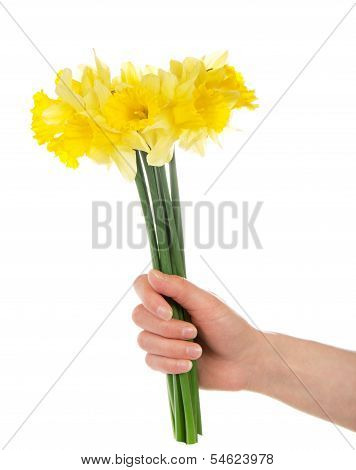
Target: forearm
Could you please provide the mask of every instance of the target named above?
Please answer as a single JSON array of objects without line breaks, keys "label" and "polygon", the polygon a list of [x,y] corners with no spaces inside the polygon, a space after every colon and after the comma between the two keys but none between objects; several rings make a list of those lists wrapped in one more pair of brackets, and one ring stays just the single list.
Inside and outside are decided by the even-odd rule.
[{"label": "forearm", "polygon": [[270,396],[308,413],[336,423],[356,431],[356,353],[340,349],[315,342],[298,339],[284,335],[269,333],[259,333],[261,337],[259,343],[258,363],[249,386],[250,390]]}]

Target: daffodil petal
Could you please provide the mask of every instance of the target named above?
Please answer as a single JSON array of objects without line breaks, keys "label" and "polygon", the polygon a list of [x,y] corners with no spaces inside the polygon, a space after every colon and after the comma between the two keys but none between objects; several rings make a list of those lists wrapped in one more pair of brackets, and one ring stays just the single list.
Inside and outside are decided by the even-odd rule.
[{"label": "daffodil petal", "polygon": [[117,166],[124,178],[130,181],[135,180],[137,168],[136,163],[136,153],[134,150],[127,148],[119,148],[118,151],[113,154],[112,157]]},{"label": "daffodil petal", "polygon": [[149,165],[156,166],[161,166],[168,162],[172,159],[173,153],[173,147],[175,139],[171,136],[161,136],[157,141],[150,151],[147,156],[147,161]]},{"label": "daffodil petal", "polygon": [[84,108],[84,102],[83,98],[79,94],[74,91],[72,84],[72,74],[71,70],[67,68],[68,69],[64,69],[60,77],[56,86],[56,92],[59,98],[60,98],[71,106],[77,111],[82,111]]},{"label": "daffodil petal", "polygon": [[220,52],[215,52],[209,55],[204,56],[203,60],[205,65],[207,69],[214,69],[222,67],[227,63],[228,55],[228,51],[224,50],[226,51]]},{"label": "daffodil petal", "polygon": [[111,76],[109,67],[100,60],[97,56],[95,50],[94,51],[95,61],[96,65],[98,78],[99,78],[103,85],[107,87],[108,88],[110,88],[111,80]]}]

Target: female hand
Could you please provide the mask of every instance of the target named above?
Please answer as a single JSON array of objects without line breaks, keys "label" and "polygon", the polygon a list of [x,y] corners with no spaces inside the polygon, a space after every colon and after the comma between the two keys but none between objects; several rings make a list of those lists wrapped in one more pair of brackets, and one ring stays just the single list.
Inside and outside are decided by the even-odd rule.
[{"label": "female hand", "polygon": [[[229,307],[212,294],[201,289],[185,279],[178,276],[164,274],[156,270],[152,270],[146,275],[139,276],[134,283],[135,289],[142,302],[133,310],[133,321],[143,330],[138,337],[139,346],[147,352],[146,361],[151,368],[166,373],[175,374],[188,371],[192,365],[191,360],[197,360],[200,387],[223,390],[239,390],[248,387],[256,368],[260,337],[259,333]],[[163,296],[172,298],[191,314],[192,323],[172,319],[172,309]],[[186,341],[195,338],[194,342]]]}]

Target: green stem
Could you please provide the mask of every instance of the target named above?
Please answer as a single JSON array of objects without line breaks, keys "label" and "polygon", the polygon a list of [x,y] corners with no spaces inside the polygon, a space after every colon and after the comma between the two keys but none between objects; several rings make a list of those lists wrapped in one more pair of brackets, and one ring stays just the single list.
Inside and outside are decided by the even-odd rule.
[{"label": "green stem", "polygon": [[[165,167],[155,167],[156,180],[158,183],[159,192],[164,204],[165,213],[168,221],[171,258],[174,269],[174,273],[185,277],[185,268],[183,262],[175,221],[172,204],[167,181]],[[196,392],[192,386],[191,377],[191,373],[185,373],[179,375],[182,393],[186,431],[186,442],[192,444],[197,442],[197,418],[198,413],[196,407],[196,402],[195,398]],[[176,305],[177,310],[179,314],[180,319],[184,319],[183,310],[180,306]]]},{"label": "green stem", "polygon": [[179,243],[183,262],[184,266],[184,270],[186,273],[185,264],[184,245],[183,228],[181,212],[181,208],[178,182],[175,152],[172,159],[169,164],[170,176],[170,183],[172,204],[177,233]]},{"label": "green stem", "polygon": [[[136,182],[143,208],[151,250],[153,266],[169,274],[177,274],[185,277],[185,267],[182,224],[180,212],[178,184],[175,163],[170,168],[172,198],[175,200],[173,205],[164,166],[159,168],[148,165],[146,159],[146,154],[138,151],[138,168]],[[172,420],[175,438],[180,441],[192,444],[197,442],[197,433],[201,434],[201,427],[197,376],[195,362],[190,373],[167,376],[168,389],[170,402]],[[174,318],[182,319],[190,317],[182,307],[169,299],[172,306]],[[146,184],[146,178],[149,187],[152,204],[152,209],[150,202],[149,195]],[[142,166],[141,159],[142,159],[145,171]]]},{"label": "green stem", "polygon": [[155,230],[150,202],[142,166],[139,156],[138,152],[136,152],[137,166],[136,184],[138,191],[145,220],[149,240],[152,262],[152,264],[155,269],[160,269],[160,263]]},{"label": "green stem", "polygon": [[[173,273],[169,247],[169,239],[165,219],[165,210],[163,202],[160,196],[158,184],[154,170],[154,168],[147,163],[145,154],[141,154],[145,169],[148,183],[150,190],[155,221],[158,247],[162,271],[169,274]],[[173,400],[173,411],[175,426],[174,430],[177,441],[186,442],[184,412],[180,382],[178,376],[172,375],[167,378]],[[172,306],[174,318],[179,318],[177,309]]]},{"label": "green stem", "polygon": [[193,366],[190,372],[191,376],[191,384],[192,398],[195,414],[196,430],[199,435],[202,435],[202,430],[201,411],[200,407],[199,386],[199,381],[198,376],[197,365],[196,361],[192,361]]},{"label": "green stem", "polygon": [[153,166],[148,165],[145,154],[141,153],[146,173],[152,201],[153,210],[155,219],[158,247],[161,261],[161,267],[164,272],[168,274],[172,274],[172,266],[169,249],[169,240],[167,232],[164,214],[164,207],[162,199],[160,197],[159,190]]},{"label": "green stem", "polygon": [[[184,247],[183,226],[182,222],[179,189],[175,153],[169,164],[171,196],[176,229],[180,247],[181,255],[184,266],[184,270],[186,274],[185,262]],[[190,378],[191,390],[197,430],[197,434],[202,434],[202,429],[200,405],[199,390],[199,385],[196,361],[193,361],[193,367],[190,374]],[[190,316],[186,311],[183,315],[186,321],[190,321]]]},{"label": "green stem", "polygon": [[[150,246],[152,260],[152,264],[155,269],[161,269],[161,267],[154,223],[150,201],[142,165],[139,152],[136,152],[137,167],[136,184],[138,191],[145,220]],[[174,409],[174,383],[172,375],[167,375],[167,382],[169,398],[170,411],[174,433],[176,435],[176,424]]]},{"label": "green stem", "polygon": [[176,225],[175,220],[171,198],[169,191],[167,180],[165,167],[164,166],[160,167],[155,167],[155,171],[160,190],[161,196],[167,216],[168,226],[169,224],[170,241],[170,245],[172,261],[175,267],[177,272],[175,273],[185,278],[185,268],[180,247],[180,244]]}]

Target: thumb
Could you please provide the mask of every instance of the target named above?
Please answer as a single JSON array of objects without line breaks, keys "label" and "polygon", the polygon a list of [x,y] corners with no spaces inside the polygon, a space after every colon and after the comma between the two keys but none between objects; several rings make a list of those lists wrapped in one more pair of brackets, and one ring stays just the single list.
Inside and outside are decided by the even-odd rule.
[{"label": "thumb", "polygon": [[148,281],[154,290],[163,295],[171,298],[174,300],[184,308],[194,317],[198,318],[202,313],[205,320],[216,316],[217,312],[217,307],[224,305],[218,298],[206,291],[198,287],[184,278],[179,276],[165,274],[157,270],[151,270],[148,274]]}]

